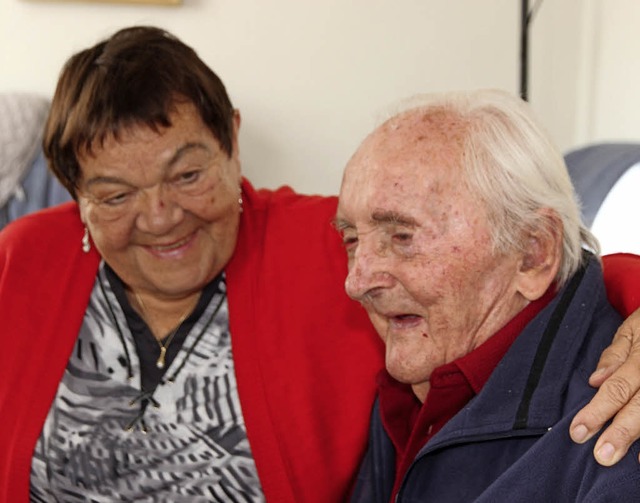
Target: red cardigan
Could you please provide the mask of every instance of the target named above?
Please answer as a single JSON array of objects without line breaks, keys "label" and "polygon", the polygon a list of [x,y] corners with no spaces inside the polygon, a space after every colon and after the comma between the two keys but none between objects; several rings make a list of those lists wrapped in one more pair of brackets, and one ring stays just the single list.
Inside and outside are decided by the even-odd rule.
[{"label": "red cardigan", "polygon": [[[233,259],[226,268],[232,342],[240,399],[251,446],[266,499],[271,502],[333,503],[345,499],[365,446],[369,416],[375,390],[375,375],[383,363],[382,344],[373,332],[363,310],[345,296],[343,286],[346,269],[345,253],[331,224],[336,205],[336,198],[300,196],[287,189],[257,192],[247,183],[243,185],[244,205],[239,238]],[[81,251],[82,228],[75,203],[70,203],[16,220],[0,234],[0,503],[28,502],[30,466],[33,450],[79,330],[100,260],[94,249],[88,255]],[[632,300],[623,307],[628,311],[640,303],[635,278],[640,276],[640,259],[628,255],[606,260],[605,274],[624,281],[623,298]]]}]

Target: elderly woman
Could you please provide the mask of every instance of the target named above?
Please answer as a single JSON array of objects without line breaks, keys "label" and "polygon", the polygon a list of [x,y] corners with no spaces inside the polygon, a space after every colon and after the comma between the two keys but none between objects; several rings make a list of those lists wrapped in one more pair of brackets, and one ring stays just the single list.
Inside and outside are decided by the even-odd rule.
[{"label": "elderly woman", "polygon": [[371,336],[368,322],[342,291],[346,267],[341,246],[330,223],[335,211],[334,199],[300,197],[287,190],[258,192],[241,179],[237,134],[240,121],[219,78],[188,47],[160,29],[132,28],[72,57],[63,69],[46,128],[44,144],[52,168],[77,202],[19,221],[2,234],[0,317],[3,321],[0,408],[0,501],[26,501],[30,492],[33,501],[154,500],[271,501],[337,501],[347,489],[365,440],[374,370],[380,364],[378,343]]},{"label": "elderly woman", "polygon": [[367,423],[374,394],[374,375],[382,364],[381,346],[362,310],[342,291],[347,264],[338,234],[329,226],[336,209],[335,198],[299,196],[290,190],[256,191],[241,175],[237,137],[240,121],[219,78],[186,45],[160,29],[139,27],[122,30],[107,40],[73,56],[63,68],[46,127],[44,145],[50,166],[76,201],[16,221],[0,233],[0,317],[3,326],[0,359],[0,502],[41,501],[225,501],[338,502],[347,495],[366,442]]}]

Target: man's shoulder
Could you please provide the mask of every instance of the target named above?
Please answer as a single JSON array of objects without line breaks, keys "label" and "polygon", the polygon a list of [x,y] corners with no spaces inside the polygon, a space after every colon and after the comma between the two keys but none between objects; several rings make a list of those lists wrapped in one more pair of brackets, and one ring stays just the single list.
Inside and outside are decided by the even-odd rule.
[{"label": "man's shoulder", "polygon": [[568,432],[571,421],[578,408],[574,408],[546,434],[535,445],[519,462],[521,476],[529,475],[540,484],[535,490],[546,494],[550,498],[557,494],[558,487],[564,488],[569,499],[577,501],[618,501],[623,502],[640,501],[640,465],[637,458],[640,453],[640,442],[634,443],[624,457],[613,467],[603,467],[594,460],[593,453],[597,437],[593,438],[585,444],[576,444],[569,439]]}]

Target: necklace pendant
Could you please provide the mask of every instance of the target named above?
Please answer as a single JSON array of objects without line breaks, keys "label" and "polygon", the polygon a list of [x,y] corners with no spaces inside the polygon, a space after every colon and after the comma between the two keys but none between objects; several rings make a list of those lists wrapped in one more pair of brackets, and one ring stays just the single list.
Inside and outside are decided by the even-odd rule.
[{"label": "necklace pendant", "polygon": [[160,354],[156,362],[156,367],[160,369],[162,369],[165,367],[165,363],[166,347],[161,347],[160,350]]}]

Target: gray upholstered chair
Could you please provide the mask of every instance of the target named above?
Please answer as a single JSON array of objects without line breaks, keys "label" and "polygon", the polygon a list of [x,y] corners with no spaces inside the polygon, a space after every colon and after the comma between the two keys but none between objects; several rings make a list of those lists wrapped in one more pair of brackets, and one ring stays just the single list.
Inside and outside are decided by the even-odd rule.
[{"label": "gray upholstered chair", "polygon": [[582,215],[584,220],[601,242],[602,253],[627,252],[640,254],[640,225],[638,221],[640,214],[640,143],[600,143],[571,151],[565,157],[569,172],[582,204]]},{"label": "gray upholstered chair", "polygon": [[0,229],[10,221],[33,211],[65,201],[70,200],[70,196],[49,171],[42,153],[41,142],[44,125],[49,107],[49,100],[36,94],[24,93],[0,93]]}]

